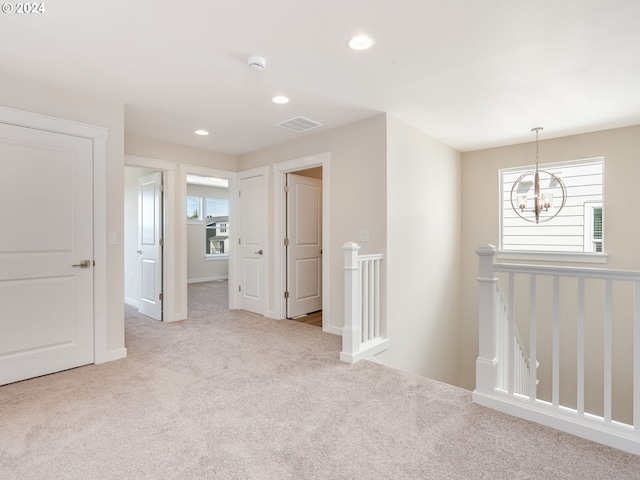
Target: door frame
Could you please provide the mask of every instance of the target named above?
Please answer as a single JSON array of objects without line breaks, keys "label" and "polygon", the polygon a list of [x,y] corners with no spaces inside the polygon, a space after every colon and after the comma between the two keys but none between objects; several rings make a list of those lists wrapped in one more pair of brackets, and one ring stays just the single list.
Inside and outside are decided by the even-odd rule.
[{"label": "door frame", "polygon": [[134,167],[151,169],[162,173],[163,179],[163,200],[162,231],[163,245],[162,252],[163,310],[162,321],[167,323],[186,319],[186,306],[184,313],[175,311],[176,306],[175,297],[168,286],[175,285],[175,254],[176,242],[171,228],[175,221],[175,208],[176,196],[174,187],[177,167],[174,163],[149,158],[130,155],[125,155],[125,167]]},{"label": "door frame", "polygon": [[322,267],[322,291],[323,331],[341,335],[342,329],[331,326],[330,317],[330,300],[329,289],[331,252],[329,215],[330,211],[330,152],[326,152],[273,164],[274,178],[274,245],[280,246],[274,248],[273,297],[274,311],[270,312],[270,318],[282,319],[286,318],[286,302],[284,295],[286,288],[286,252],[284,242],[286,235],[286,199],[284,189],[286,182],[286,174],[317,167],[322,167],[322,240],[323,244]]},{"label": "door frame", "polygon": [[5,107],[0,107],[0,122],[18,126],[90,139],[93,143],[93,259],[95,263],[93,270],[94,286],[93,290],[94,304],[93,312],[94,334],[94,363],[98,364],[126,357],[126,348],[108,350],[107,297],[107,205],[106,144],[108,137],[108,129],[92,125]]}]

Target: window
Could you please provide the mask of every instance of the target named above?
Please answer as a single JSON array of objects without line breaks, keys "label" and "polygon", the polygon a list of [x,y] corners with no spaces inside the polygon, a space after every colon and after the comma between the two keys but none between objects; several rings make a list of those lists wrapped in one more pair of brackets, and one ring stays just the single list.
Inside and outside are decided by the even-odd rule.
[{"label": "window", "polygon": [[584,216],[585,220],[584,241],[584,251],[602,253],[602,235],[603,231],[602,204],[595,202],[586,202]]},{"label": "window", "polygon": [[227,254],[229,246],[229,231],[228,216],[207,217],[207,221],[205,231],[205,246],[207,255],[218,254]]},{"label": "window", "polygon": [[[560,177],[565,184],[567,195],[566,204],[557,216],[548,222],[537,224],[527,222],[518,216],[511,206],[511,190],[515,181],[523,174],[535,169],[535,165],[500,170],[501,199],[500,247],[500,252],[603,253],[603,184],[604,158],[594,158],[585,160],[539,165],[540,170],[546,170]],[[554,198],[552,203],[557,207],[562,199]],[[530,192],[520,192],[529,196],[534,195]]]},{"label": "window", "polygon": [[202,206],[201,197],[187,196],[186,199],[186,216],[187,220],[194,221],[202,221]]},{"label": "window", "polygon": [[206,215],[205,226],[205,249],[206,255],[217,255],[228,254],[229,248],[229,202],[228,198],[206,198],[204,202]]},{"label": "window", "polygon": [[189,247],[191,252],[199,251],[203,253],[206,261],[223,260],[228,257],[230,242],[229,236],[230,232],[229,217],[229,197],[228,180],[217,178],[194,175],[187,175],[186,213],[188,226]]}]

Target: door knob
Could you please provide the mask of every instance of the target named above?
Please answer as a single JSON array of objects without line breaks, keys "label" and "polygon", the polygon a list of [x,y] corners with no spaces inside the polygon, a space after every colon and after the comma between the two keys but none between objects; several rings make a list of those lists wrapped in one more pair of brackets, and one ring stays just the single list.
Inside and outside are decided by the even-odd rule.
[{"label": "door knob", "polygon": [[73,267],[88,268],[90,267],[90,260],[83,260],[78,264],[74,264],[72,265]]},{"label": "door knob", "polygon": [[262,249],[258,250],[260,251],[254,252],[256,254],[263,255],[263,251]]},{"label": "door knob", "polygon": [[142,254],[142,250],[137,250],[137,252],[138,254]]}]

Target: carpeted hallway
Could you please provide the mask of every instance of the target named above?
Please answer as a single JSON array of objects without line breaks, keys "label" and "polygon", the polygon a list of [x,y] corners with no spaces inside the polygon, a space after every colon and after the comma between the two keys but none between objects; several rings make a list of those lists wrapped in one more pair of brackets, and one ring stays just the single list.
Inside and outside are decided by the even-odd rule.
[{"label": "carpeted hallway", "polygon": [[640,479],[640,458],[472,405],[470,392],[365,361],[352,366],[339,361],[340,338],[299,322],[270,320],[244,312],[228,311],[221,285],[210,283],[189,286],[190,319],[171,325],[150,320],[127,308],[126,342],[128,358],[107,364],[90,366],[0,387],[0,479],[13,479],[451,479]]}]

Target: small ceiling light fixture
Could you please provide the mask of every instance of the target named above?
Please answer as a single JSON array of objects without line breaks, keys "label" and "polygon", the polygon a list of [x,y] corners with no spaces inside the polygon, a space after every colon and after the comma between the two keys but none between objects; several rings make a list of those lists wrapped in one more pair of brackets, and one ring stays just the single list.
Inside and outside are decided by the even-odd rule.
[{"label": "small ceiling light fixture", "polygon": [[[536,148],[535,171],[524,173],[513,184],[510,197],[512,208],[520,217],[529,222],[544,223],[556,217],[565,205],[567,197],[566,187],[559,176],[545,170],[539,170],[538,145],[538,134],[543,128],[537,127],[532,129],[536,134]],[[554,210],[554,191],[561,199],[559,207]],[[533,193],[533,205],[529,205],[527,194]],[[533,186],[533,192],[530,191]],[[541,181],[541,173],[543,178]]]},{"label": "small ceiling light fixture", "polygon": [[201,130],[197,130],[194,132],[196,135],[205,136],[209,135],[209,132],[205,130],[199,129]]},{"label": "small ceiling light fixture", "polygon": [[359,34],[355,35],[349,39],[348,44],[349,47],[354,50],[360,51],[369,49],[374,46],[375,42],[374,38],[366,34]]},{"label": "small ceiling light fixture", "polygon": [[289,102],[290,101],[289,98],[283,95],[277,95],[273,97],[272,96],[271,100],[273,103],[280,104],[285,104]]}]

